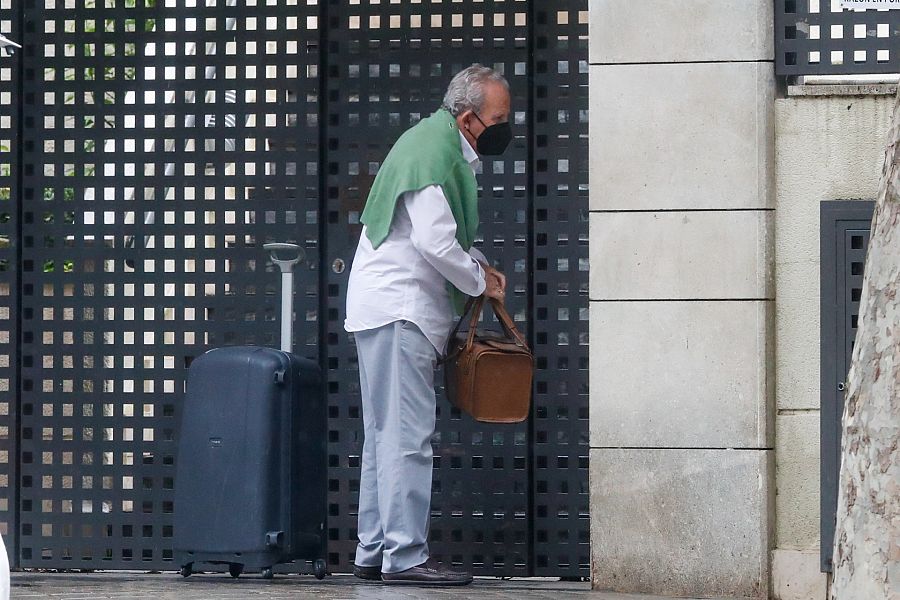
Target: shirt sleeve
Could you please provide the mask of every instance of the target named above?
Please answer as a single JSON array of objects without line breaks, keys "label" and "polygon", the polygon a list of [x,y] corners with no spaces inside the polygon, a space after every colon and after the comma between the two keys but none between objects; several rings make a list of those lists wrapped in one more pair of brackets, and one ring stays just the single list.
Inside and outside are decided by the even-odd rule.
[{"label": "shirt sleeve", "polygon": [[466,252],[456,239],[457,225],[440,185],[432,185],[420,190],[404,194],[405,206],[412,225],[411,242],[418,252],[447,280],[462,292],[470,296],[482,295],[486,287],[484,270],[475,258]]},{"label": "shirt sleeve", "polygon": [[490,263],[482,252],[473,246],[469,250],[469,255],[473,257],[474,259],[480,263],[487,264],[489,265]]}]

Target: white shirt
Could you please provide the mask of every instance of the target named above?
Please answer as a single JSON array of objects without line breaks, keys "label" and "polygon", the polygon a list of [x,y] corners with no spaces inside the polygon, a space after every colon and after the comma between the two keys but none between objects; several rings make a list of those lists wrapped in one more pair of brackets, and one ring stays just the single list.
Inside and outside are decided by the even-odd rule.
[{"label": "white shirt", "polygon": [[[354,332],[377,328],[398,320],[410,320],[421,330],[439,353],[443,353],[453,321],[453,313],[446,284],[447,280],[464,293],[475,297],[485,291],[485,273],[478,261],[487,262],[482,253],[473,248],[467,254],[456,239],[457,225],[441,187],[435,184],[419,190],[407,192],[398,198],[388,236],[377,249],[373,248],[364,226],[352,266],[348,286],[345,331]],[[474,172],[479,162],[476,152],[460,132],[462,154]]]}]

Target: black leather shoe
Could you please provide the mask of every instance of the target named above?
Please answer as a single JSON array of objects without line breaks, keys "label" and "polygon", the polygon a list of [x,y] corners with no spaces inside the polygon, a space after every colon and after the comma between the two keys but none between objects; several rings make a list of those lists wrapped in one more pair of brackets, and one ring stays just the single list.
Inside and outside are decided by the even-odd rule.
[{"label": "black leather shoe", "polygon": [[381,567],[362,567],[354,564],[353,569],[353,575],[361,579],[375,581],[382,581]]},{"label": "black leather shoe", "polygon": [[473,577],[470,573],[449,570],[430,559],[421,565],[396,573],[382,573],[382,579],[386,585],[462,586],[473,582]]}]

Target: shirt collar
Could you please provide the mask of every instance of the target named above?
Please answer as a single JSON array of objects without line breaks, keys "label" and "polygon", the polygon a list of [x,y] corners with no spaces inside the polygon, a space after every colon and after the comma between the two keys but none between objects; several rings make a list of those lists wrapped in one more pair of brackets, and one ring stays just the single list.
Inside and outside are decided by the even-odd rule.
[{"label": "shirt collar", "polygon": [[479,162],[479,158],[476,152],[461,131],[459,131],[463,156],[468,163],[474,167]]}]

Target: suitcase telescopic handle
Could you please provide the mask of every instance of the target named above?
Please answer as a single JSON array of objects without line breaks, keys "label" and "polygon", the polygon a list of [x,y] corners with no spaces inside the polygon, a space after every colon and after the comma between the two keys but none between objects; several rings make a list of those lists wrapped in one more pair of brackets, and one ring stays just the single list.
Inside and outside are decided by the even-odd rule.
[{"label": "suitcase telescopic handle", "polygon": [[[281,318],[281,351],[292,352],[293,300],[293,267],[304,259],[304,250],[299,245],[288,243],[267,243],[262,247],[268,251],[272,262],[280,267],[282,283],[281,304],[282,311]],[[278,252],[292,252],[295,257],[288,259],[278,258]]]},{"label": "suitcase telescopic handle", "polygon": [[[305,254],[303,248],[298,245],[289,243],[281,243],[277,242],[264,244],[263,248],[268,251],[271,261],[280,267],[282,273],[291,271],[295,265],[304,260]],[[278,255],[279,252],[292,252],[295,254],[294,258],[287,259],[279,258]]]}]

